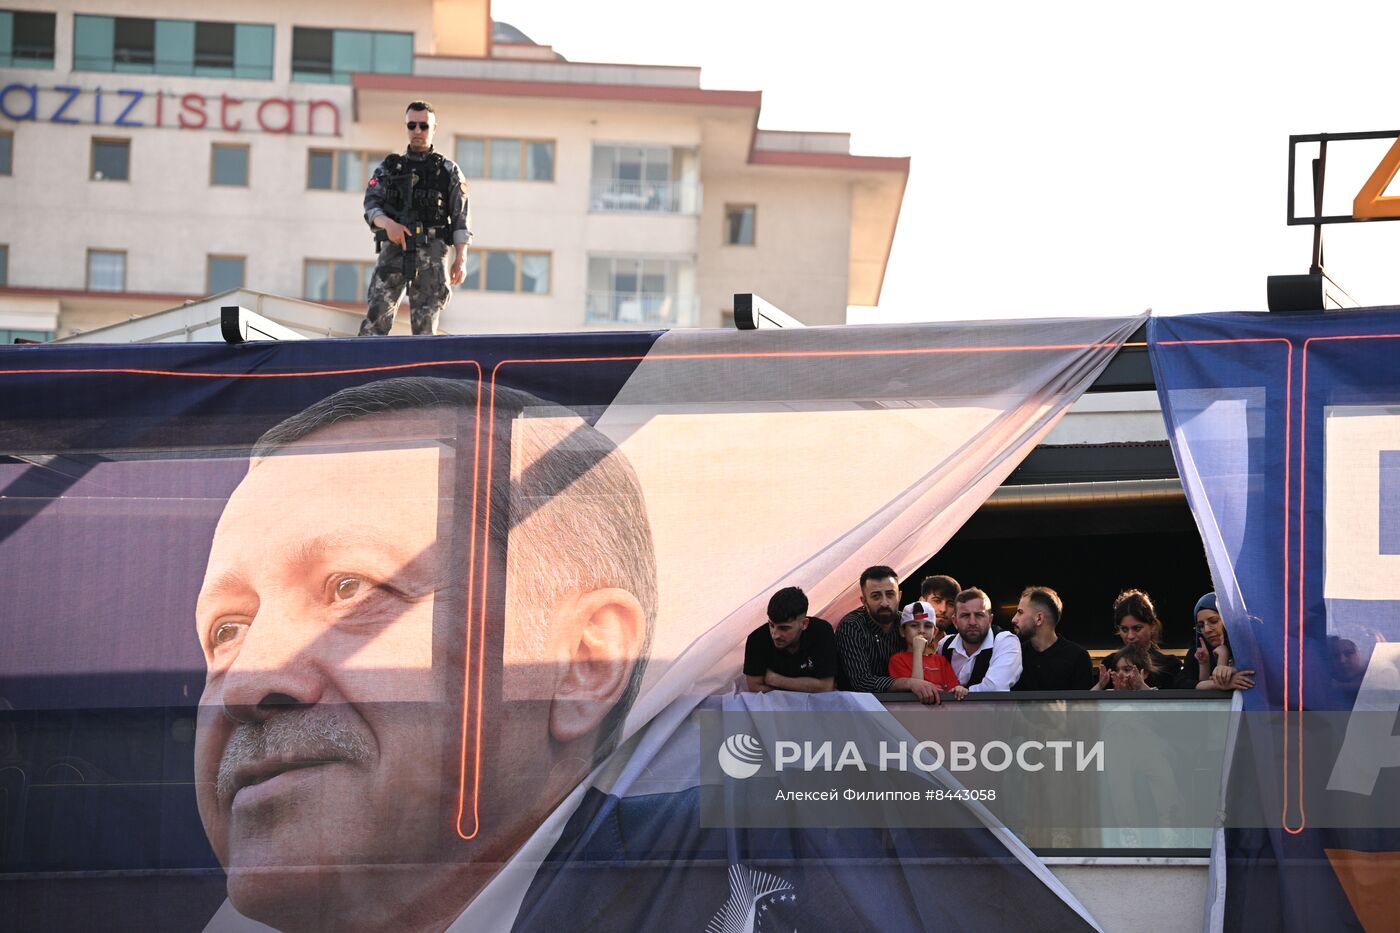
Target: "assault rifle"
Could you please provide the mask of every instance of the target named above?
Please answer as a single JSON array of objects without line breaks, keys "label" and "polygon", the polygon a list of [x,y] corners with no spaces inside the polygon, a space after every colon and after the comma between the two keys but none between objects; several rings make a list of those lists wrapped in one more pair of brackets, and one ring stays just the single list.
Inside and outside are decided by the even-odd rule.
[{"label": "assault rifle", "polygon": [[[406,285],[411,284],[415,278],[417,249],[423,242],[425,229],[414,208],[413,195],[414,175],[410,170],[401,174],[385,178],[384,183],[386,189],[385,214],[406,227],[402,257],[402,272]],[[381,228],[376,227],[374,233],[377,254],[388,240],[387,232]]]}]

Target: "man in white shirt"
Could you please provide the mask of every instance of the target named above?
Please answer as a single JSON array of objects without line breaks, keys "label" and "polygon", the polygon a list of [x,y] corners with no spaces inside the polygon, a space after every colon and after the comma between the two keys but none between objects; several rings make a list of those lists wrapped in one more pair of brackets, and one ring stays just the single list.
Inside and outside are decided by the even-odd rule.
[{"label": "man in white shirt", "polygon": [[960,701],[971,692],[1009,691],[1019,678],[1022,671],[1021,643],[1014,632],[997,632],[992,629],[991,600],[985,592],[977,588],[969,588],[958,593],[955,602],[955,624],[958,634],[949,636],[940,643],[939,652],[949,661],[961,684],[952,693]]}]

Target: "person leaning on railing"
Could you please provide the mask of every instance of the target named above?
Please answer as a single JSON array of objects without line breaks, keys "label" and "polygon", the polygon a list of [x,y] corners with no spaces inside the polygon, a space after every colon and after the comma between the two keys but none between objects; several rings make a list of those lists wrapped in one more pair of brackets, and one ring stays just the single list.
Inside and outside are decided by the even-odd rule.
[{"label": "person leaning on railing", "polygon": [[1253,687],[1253,670],[1237,670],[1226,630],[1218,610],[1216,594],[1212,592],[1201,597],[1196,604],[1194,613],[1197,637],[1196,649],[1187,656],[1174,685],[1177,689],[1229,690],[1243,690]]}]

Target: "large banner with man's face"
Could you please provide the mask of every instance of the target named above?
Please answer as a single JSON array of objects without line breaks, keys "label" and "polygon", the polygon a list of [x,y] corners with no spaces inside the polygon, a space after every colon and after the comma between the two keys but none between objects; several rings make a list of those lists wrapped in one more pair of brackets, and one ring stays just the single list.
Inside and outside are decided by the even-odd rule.
[{"label": "large banner with man's face", "polygon": [[[7,929],[94,929],[170,930],[527,929],[556,926],[583,889],[557,870],[574,846],[599,846],[598,829],[578,838],[601,774],[659,773],[673,729],[657,727],[713,694],[733,693],[743,641],[776,588],[803,586],[817,616],[834,619],[856,605],[860,568],[882,562],[907,573],[938,549],[1064,413],[1140,321],[1124,319],[720,332],[320,341],[264,345],[37,346],[0,349],[0,911]],[[628,882],[628,913],[591,913],[599,930],[645,922],[704,930],[737,882],[758,878],[733,852],[718,865],[719,903],[697,882],[695,914],[668,920],[661,901],[637,914],[637,877]],[[1072,929],[1086,920],[1021,854],[1010,860],[1045,900],[1046,926]],[[676,881],[715,855],[668,841],[633,856]],[[833,838],[789,861],[867,858],[864,841]],[[809,900],[813,929],[830,906]]]}]

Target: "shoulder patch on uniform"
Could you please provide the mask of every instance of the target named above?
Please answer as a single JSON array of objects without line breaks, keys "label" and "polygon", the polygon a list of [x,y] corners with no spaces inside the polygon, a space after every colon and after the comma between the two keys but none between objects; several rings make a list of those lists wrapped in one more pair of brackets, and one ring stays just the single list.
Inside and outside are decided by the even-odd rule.
[{"label": "shoulder patch on uniform", "polygon": [[369,181],[369,187],[374,187],[378,185],[378,180],[376,177],[372,177]]},{"label": "shoulder patch on uniform", "polygon": [[468,197],[468,182],[464,179],[459,182],[460,187],[463,197]]}]

